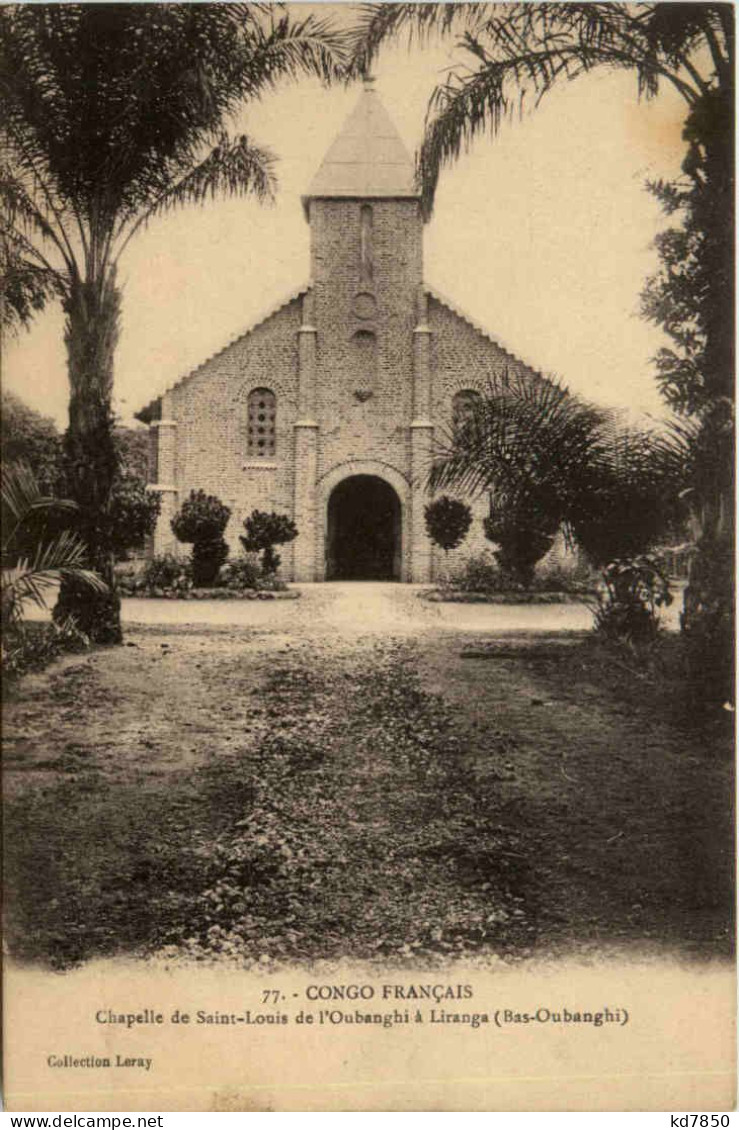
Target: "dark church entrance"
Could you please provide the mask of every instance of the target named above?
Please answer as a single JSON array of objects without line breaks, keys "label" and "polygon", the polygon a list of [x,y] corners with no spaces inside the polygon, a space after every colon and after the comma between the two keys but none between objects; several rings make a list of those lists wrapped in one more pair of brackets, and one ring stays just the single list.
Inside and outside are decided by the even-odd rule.
[{"label": "dark church entrance", "polygon": [[394,489],[378,477],[367,475],[356,475],[342,481],[331,494],[328,505],[327,560],[326,577],[330,580],[400,580],[401,564],[401,515],[400,502]]}]

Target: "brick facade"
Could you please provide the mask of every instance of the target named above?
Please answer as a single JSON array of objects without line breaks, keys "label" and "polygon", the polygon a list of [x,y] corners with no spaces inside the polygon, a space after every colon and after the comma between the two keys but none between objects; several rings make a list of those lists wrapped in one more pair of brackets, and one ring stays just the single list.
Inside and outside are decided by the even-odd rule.
[{"label": "brick facade", "polygon": [[[171,516],[193,488],[215,494],[233,510],[226,537],[235,553],[244,518],[255,508],[287,513],[295,519],[300,536],[281,550],[283,577],[299,581],[323,580],[340,531],[328,529],[331,494],[339,484],[354,478],[358,504],[367,476],[384,481],[398,498],[400,517],[394,527],[393,576],[404,581],[429,581],[443,561],[443,554],[433,551],[425,532],[422,510],[428,499],[424,486],[435,438],[451,427],[454,395],[463,390],[483,390],[492,373],[515,369],[536,375],[452,307],[448,301],[424,288],[422,266],[423,225],[418,198],[411,187],[395,195],[392,180],[352,196],[344,186],[335,197],[324,187],[332,169],[319,173],[319,194],[310,194],[304,201],[311,232],[310,282],[246,333],[177,384],[139,416],[150,422],[152,487],[163,491],[163,507],[154,540],[154,552],[183,551],[170,532]],[[270,389],[276,400],[275,453],[259,457],[249,451],[249,395],[256,389]],[[487,547],[479,518],[487,511],[484,503],[477,502],[473,530],[461,550],[465,554]]]}]

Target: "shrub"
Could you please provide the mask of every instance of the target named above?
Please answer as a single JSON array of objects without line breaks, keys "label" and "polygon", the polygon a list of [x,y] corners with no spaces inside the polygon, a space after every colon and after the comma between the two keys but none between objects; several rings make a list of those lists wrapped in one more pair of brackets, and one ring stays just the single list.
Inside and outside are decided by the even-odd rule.
[{"label": "shrub", "polygon": [[544,567],[525,589],[517,575],[503,569],[497,562],[491,552],[487,551],[467,558],[461,570],[449,584],[449,588],[461,591],[487,594],[527,592],[561,592],[585,595],[592,592],[595,584],[591,569],[586,562],[579,560],[567,566],[558,563]]},{"label": "shrub", "polygon": [[232,590],[237,591],[256,588],[260,575],[258,563],[251,557],[240,557],[229,561],[221,567],[219,575],[219,583]]},{"label": "shrub", "polygon": [[228,555],[228,546],[222,536],[232,512],[217,497],[198,490],[191,493],[171,522],[171,527],[176,537],[183,543],[193,543],[192,562],[193,583],[198,587],[211,585],[215,582],[218,572]]},{"label": "shrub", "polygon": [[161,507],[161,495],[157,492],[147,490],[145,480],[134,474],[122,471],[117,477],[111,497],[110,510],[110,519],[112,527],[113,548],[117,557],[122,558],[130,551],[143,545],[145,538],[154,532]]},{"label": "shrub", "polygon": [[[118,457],[113,480],[109,507],[97,518],[106,528],[112,550],[120,560],[142,545],[145,537],[153,532],[160,506],[160,495],[146,489],[148,436],[147,429],[119,427],[115,429],[113,438]],[[71,497],[74,476],[65,458],[63,441],[53,421],[29,408],[13,393],[3,391],[0,435],[3,466],[22,461],[31,468],[42,492],[46,495],[62,499]],[[45,509],[29,515],[24,524],[23,537],[19,545],[21,556],[31,557],[39,541],[49,542],[65,530],[75,528],[74,514],[69,511]]]},{"label": "shrub", "polygon": [[461,544],[466,536],[472,521],[472,515],[470,507],[460,501],[444,495],[425,506],[424,515],[427,534],[431,541],[442,548],[447,553]]},{"label": "shrub", "polygon": [[287,591],[288,587],[286,583],[274,574],[269,574],[271,575],[258,577],[254,587],[257,591],[268,592],[282,592]]},{"label": "shrub", "polygon": [[597,574],[583,555],[579,555],[566,564],[558,561],[543,565],[538,572],[534,579],[534,588],[541,591],[579,593],[590,593],[597,585]]},{"label": "shrub", "polygon": [[96,594],[95,603],[91,602],[89,585],[75,577],[65,577],[59,591],[58,597],[52,613],[54,623],[60,627],[70,620],[74,620],[81,633],[95,643],[108,645],[121,643],[120,616],[120,599],[116,591],[109,590]]},{"label": "shrub", "polygon": [[145,590],[159,589],[163,590],[186,591],[192,586],[192,566],[190,561],[180,559],[171,553],[153,557],[147,562],[136,587]]},{"label": "shrub", "polygon": [[90,638],[81,631],[73,618],[68,618],[60,623],[19,623],[4,632],[2,644],[2,674],[5,679],[12,680],[29,671],[40,670],[64,653],[85,651],[90,645]]},{"label": "shrub", "polygon": [[660,563],[654,557],[641,556],[614,561],[603,570],[603,588],[599,591],[594,612],[594,628],[597,634],[608,640],[628,644],[638,649],[650,645],[656,638],[659,631],[658,609],[672,602],[669,583]]},{"label": "shrub", "polygon": [[488,550],[477,555],[469,557],[464,563],[461,573],[455,580],[454,585],[465,592],[492,593],[504,591],[505,586],[501,571]]},{"label": "shrub", "polygon": [[143,587],[143,571],[147,563],[141,559],[117,563],[115,567],[115,581],[117,590],[122,596],[133,595]]},{"label": "shrub", "polygon": [[246,552],[262,552],[262,572],[265,577],[273,576],[280,564],[280,557],[274,551],[273,546],[288,543],[298,536],[298,531],[294,522],[286,515],[255,510],[244,522],[247,537],[241,536],[240,540]]}]

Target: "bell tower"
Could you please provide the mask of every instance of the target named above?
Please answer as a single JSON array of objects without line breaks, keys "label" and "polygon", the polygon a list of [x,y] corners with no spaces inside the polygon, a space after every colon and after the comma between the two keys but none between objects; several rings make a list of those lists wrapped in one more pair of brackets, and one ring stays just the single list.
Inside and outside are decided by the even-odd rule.
[{"label": "bell tower", "polygon": [[311,228],[311,280],[317,292],[348,305],[348,311],[360,321],[370,321],[380,313],[380,308],[400,304],[410,296],[404,292],[418,289],[422,280],[422,225],[419,194],[415,184],[413,163],[371,80],[367,80],[358,101],[325,157],[302,202]]},{"label": "bell tower", "polygon": [[[423,506],[420,500],[421,464],[431,448],[428,328],[425,324],[422,253],[423,221],[413,162],[371,81],[367,81],[355,106],[325,156],[302,201],[310,227],[311,291],[305,302],[300,346],[303,352],[312,347],[310,398],[301,395],[300,419],[296,427],[296,468],[316,467],[317,482],[343,467],[376,465],[378,477],[401,476],[407,489],[402,506],[402,578],[423,580],[430,567],[430,551],[423,526]],[[312,508],[317,526],[316,573],[324,576],[328,557],[322,547],[322,503],[319,491]]]}]

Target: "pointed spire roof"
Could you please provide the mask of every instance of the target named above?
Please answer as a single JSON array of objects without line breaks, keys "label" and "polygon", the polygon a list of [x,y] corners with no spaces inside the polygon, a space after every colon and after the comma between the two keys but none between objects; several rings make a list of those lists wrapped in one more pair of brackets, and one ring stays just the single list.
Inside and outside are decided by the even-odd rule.
[{"label": "pointed spire roof", "polygon": [[305,207],[310,199],[320,197],[416,198],[420,195],[415,187],[413,162],[370,80],[368,80],[358,101],[327,153],[303,200]]}]

